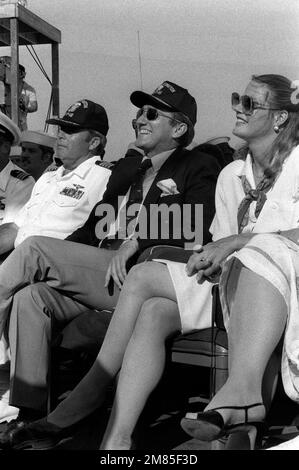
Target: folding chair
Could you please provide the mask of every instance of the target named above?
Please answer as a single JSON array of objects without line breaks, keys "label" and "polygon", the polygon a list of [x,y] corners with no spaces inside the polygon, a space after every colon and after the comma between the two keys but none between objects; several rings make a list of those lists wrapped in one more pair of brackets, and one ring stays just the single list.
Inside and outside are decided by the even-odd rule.
[{"label": "folding chair", "polygon": [[173,362],[203,367],[208,367],[210,371],[209,395],[208,399],[199,397],[197,401],[208,402],[225,382],[228,374],[228,352],[227,335],[224,327],[218,289],[218,285],[214,285],[212,292],[213,297],[212,306],[212,327],[201,330],[195,330],[187,334],[180,335],[174,339],[171,350],[171,358]]}]

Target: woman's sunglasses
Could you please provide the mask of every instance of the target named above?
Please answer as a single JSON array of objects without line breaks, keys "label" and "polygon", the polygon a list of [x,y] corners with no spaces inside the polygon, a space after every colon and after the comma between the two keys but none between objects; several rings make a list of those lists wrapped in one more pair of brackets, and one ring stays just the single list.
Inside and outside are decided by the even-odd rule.
[{"label": "woman's sunglasses", "polygon": [[252,97],[247,95],[240,96],[237,92],[233,92],[231,98],[232,109],[236,108],[236,107],[241,104],[243,113],[249,115],[253,114],[254,110],[257,109],[261,109],[276,110],[279,108],[273,108],[264,106],[264,105],[254,101]]},{"label": "woman's sunglasses", "polygon": [[179,123],[181,122],[176,119],[169,116],[168,116],[159,110],[155,108],[149,107],[142,107],[144,108],[140,108],[136,116],[136,121],[140,116],[144,115],[148,121],[153,121],[157,120],[159,116],[163,116],[171,120],[175,121]]}]

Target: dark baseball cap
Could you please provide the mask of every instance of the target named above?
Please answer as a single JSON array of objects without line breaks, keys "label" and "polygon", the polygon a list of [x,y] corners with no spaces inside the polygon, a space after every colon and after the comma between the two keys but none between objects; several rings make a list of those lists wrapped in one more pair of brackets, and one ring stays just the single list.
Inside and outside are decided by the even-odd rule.
[{"label": "dark baseball cap", "polygon": [[50,124],[54,124],[63,127],[82,129],[91,129],[97,131],[106,136],[108,132],[109,127],[107,114],[104,108],[100,105],[87,99],[83,99],[76,102],[68,108],[65,114],[62,118],[52,118],[45,121]]},{"label": "dark baseball cap", "polygon": [[176,111],[182,113],[188,117],[193,125],[196,123],[197,107],[194,97],[190,95],[187,89],[183,88],[176,84],[165,80],[152,94],[148,94],[142,91],[136,91],[131,94],[130,99],[133,104],[137,107],[140,108],[147,104],[157,107],[157,108],[172,112]]}]

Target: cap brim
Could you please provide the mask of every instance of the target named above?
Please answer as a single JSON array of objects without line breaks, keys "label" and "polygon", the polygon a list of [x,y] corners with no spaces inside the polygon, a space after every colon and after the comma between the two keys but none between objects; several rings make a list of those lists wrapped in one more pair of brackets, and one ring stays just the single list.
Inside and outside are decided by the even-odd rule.
[{"label": "cap brim", "polygon": [[79,124],[71,122],[67,120],[65,120],[58,118],[52,118],[45,121],[49,124],[53,124],[55,125],[68,127],[73,128],[79,128],[81,127]]},{"label": "cap brim", "polygon": [[0,113],[0,125],[9,133],[13,140],[12,141],[12,145],[18,145],[20,141],[20,131],[16,124],[7,116],[1,112]]},{"label": "cap brim", "polygon": [[133,105],[137,106],[136,107],[140,108],[147,104],[152,105],[156,107],[171,111],[177,111],[176,107],[171,106],[158,98],[144,92],[140,91],[136,91],[131,94],[130,99]]}]

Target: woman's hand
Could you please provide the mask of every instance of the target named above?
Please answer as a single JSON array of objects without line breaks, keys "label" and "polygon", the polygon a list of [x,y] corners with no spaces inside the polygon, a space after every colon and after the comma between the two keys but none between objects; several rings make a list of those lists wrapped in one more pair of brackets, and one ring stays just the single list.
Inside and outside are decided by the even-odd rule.
[{"label": "woman's hand", "polygon": [[221,265],[227,258],[230,255],[244,246],[254,234],[247,234],[233,235],[207,244],[202,247],[195,248],[195,253],[190,257],[186,267],[186,271],[188,276],[196,275],[199,284],[205,280],[215,280],[221,272]]}]

